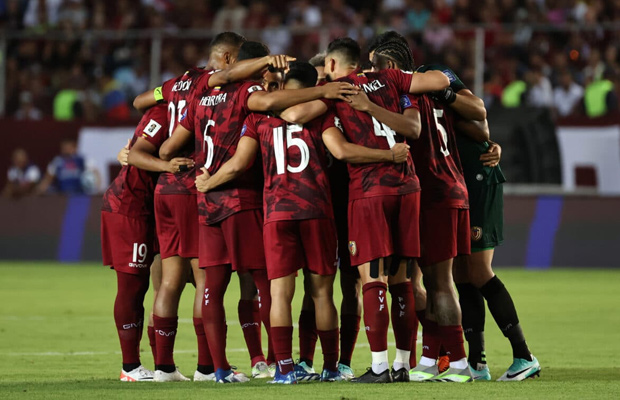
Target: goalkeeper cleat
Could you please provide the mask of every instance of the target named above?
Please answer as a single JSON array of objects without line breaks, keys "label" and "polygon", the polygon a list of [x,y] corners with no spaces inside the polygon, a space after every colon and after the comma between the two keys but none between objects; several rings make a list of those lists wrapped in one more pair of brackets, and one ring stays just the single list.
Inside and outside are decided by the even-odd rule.
[{"label": "goalkeeper cleat", "polygon": [[472,382],[474,381],[472,373],[468,365],[466,368],[462,369],[450,368],[446,371],[436,376],[429,380],[431,382],[444,382],[461,383]]},{"label": "goalkeeper cleat", "polygon": [[267,362],[260,361],[262,362],[257,362],[252,368],[252,378],[259,379],[271,378],[271,375],[269,370],[269,366],[265,363]]},{"label": "goalkeeper cleat", "polygon": [[152,382],[154,379],[154,375],[153,371],[146,369],[141,365],[129,372],[122,370],[120,376],[120,381],[127,382]]},{"label": "goalkeeper cleat", "polygon": [[540,376],[541,367],[537,359],[532,354],[532,361],[527,361],[529,360],[519,358],[515,358],[512,365],[508,369],[497,381],[522,381],[526,379]]},{"label": "goalkeeper cleat", "polygon": [[372,368],[368,368],[366,373],[365,373],[359,377],[355,378],[350,381],[353,383],[392,383],[392,377],[389,369],[387,369],[381,373],[377,374],[373,372]]},{"label": "goalkeeper cleat", "polygon": [[438,375],[439,373],[437,365],[429,366],[425,366],[419,363],[416,367],[412,368],[409,372],[409,378],[410,382],[422,382],[427,381]]},{"label": "goalkeeper cleat", "polygon": [[305,362],[298,363],[300,364],[295,364],[294,369],[297,382],[304,382],[315,381],[320,379],[320,375],[315,372],[313,368],[309,367]]},{"label": "goalkeeper cleat", "polygon": [[450,363],[449,356],[446,355],[438,357],[437,365],[439,373],[442,373],[446,371],[450,368]]},{"label": "goalkeeper cleat", "polygon": [[169,373],[160,370],[156,370],[154,374],[154,380],[157,382],[162,382],[185,381],[190,381],[190,379],[181,374],[178,368],[173,372]]},{"label": "goalkeeper cleat", "polygon": [[338,364],[338,369],[341,374],[346,381],[350,381],[351,379],[355,378],[354,372],[351,367],[341,363]]},{"label": "goalkeeper cleat", "polygon": [[193,381],[198,382],[208,381],[210,382],[215,381],[215,373],[213,372],[208,374],[204,374],[200,372],[198,370],[194,372]]},{"label": "goalkeeper cleat", "polygon": [[487,365],[488,364],[477,363],[477,367],[475,369],[470,363],[469,366],[474,380],[479,381],[490,381],[491,379],[490,371]]},{"label": "goalkeeper cleat", "polygon": [[215,370],[215,381],[218,383],[244,383],[250,380],[246,375],[240,372],[237,372],[232,369],[226,370],[220,369]]}]

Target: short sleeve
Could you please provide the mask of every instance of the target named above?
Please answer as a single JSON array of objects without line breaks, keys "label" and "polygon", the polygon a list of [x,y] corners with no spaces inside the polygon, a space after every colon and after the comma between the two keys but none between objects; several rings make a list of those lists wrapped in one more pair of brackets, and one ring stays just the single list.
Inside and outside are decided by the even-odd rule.
[{"label": "short sleeve", "polygon": [[195,113],[197,103],[199,99],[194,97],[190,102],[188,107],[185,110],[178,123],[184,128],[191,132],[194,132],[194,124],[193,124]]},{"label": "short sleeve", "polygon": [[339,118],[338,117],[333,111],[329,110],[324,116],[323,122],[321,127],[321,131],[323,132],[330,128],[337,128],[342,132],[343,130],[342,125]]},{"label": "short sleeve", "polygon": [[[167,102],[169,102],[172,96],[172,90],[178,78],[179,77],[174,77],[176,78],[169,79],[168,81],[164,82],[160,88],[161,92],[161,97]],[[155,100],[157,100],[157,92],[155,95]],[[158,88],[154,89],[157,90]]]},{"label": "short sleeve", "polygon": [[40,171],[38,167],[34,165],[30,165],[26,170],[24,177],[26,181],[31,183],[35,183],[39,181],[41,177],[41,175]]},{"label": "short sleeve", "polygon": [[168,126],[168,122],[167,109],[165,105],[159,105],[148,110],[146,114],[143,117],[142,123],[140,126],[144,128],[136,132],[136,136],[142,137],[155,146],[159,148],[167,138]]},{"label": "short sleeve", "polygon": [[411,83],[413,75],[413,72],[393,69],[387,69],[380,72],[386,75],[387,79],[393,83],[397,90],[401,94],[405,94],[410,92]]},{"label": "short sleeve", "polygon": [[260,85],[254,82],[247,82],[240,87],[240,91],[239,104],[243,104],[244,109],[249,113],[253,111],[248,108],[248,100],[253,93],[257,92],[264,91],[264,88]]},{"label": "short sleeve", "polygon": [[414,109],[419,110],[419,106],[418,101],[419,97],[414,95],[409,94],[405,94],[400,96],[400,102],[401,110],[403,111],[407,109]]},{"label": "short sleeve", "polygon": [[245,120],[241,132],[240,137],[248,137],[253,139],[259,142],[259,136],[257,128],[257,118],[255,114],[250,114]]}]

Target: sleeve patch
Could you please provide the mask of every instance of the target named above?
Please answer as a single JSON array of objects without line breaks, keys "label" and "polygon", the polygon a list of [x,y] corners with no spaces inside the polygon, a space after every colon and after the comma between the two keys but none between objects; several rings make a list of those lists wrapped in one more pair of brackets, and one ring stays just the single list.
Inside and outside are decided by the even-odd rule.
[{"label": "sleeve patch", "polygon": [[402,95],[400,98],[400,105],[402,109],[406,109],[412,107],[412,104],[408,96],[406,95]]},{"label": "sleeve patch", "polygon": [[447,69],[442,71],[444,75],[446,75],[451,83],[456,81],[457,79],[453,72],[451,70]]},{"label": "sleeve patch", "polygon": [[253,85],[247,89],[249,93],[252,93],[258,91],[262,91],[264,90],[262,86],[258,85]]},{"label": "sleeve patch", "polygon": [[247,125],[244,124],[241,132],[240,137],[243,137],[245,134],[247,130]]},{"label": "sleeve patch", "polygon": [[154,120],[152,118],[144,129],[143,132],[151,137],[154,137],[157,133],[162,127],[163,126]]}]

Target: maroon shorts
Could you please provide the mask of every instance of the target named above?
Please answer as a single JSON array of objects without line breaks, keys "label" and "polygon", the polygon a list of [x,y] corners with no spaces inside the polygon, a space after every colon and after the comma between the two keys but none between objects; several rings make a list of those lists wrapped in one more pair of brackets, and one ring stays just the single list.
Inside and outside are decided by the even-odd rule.
[{"label": "maroon shorts", "polygon": [[161,258],[164,259],[177,255],[184,258],[198,258],[199,239],[198,224],[198,215],[196,195],[176,194],[171,194],[163,195],[155,194],[155,210],[157,233],[159,243]]},{"label": "maroon shorts", "polygon": [[268,277],[270,280],[290,275],[299,269],[304,268],[315,274],[322,275],[334,275],[337,270],[337,237],[335,225],[333,219],[309,219],[307,220],[296,220],[276,221],[265,224],[263,235]]},{"label": "maroon shorts", "polygon": [[469,210],[452,208],[448,209],[439,209],[432,209],[422,210],[420,214],[420,229],[422,253],[418,263],[422,266],[429,266],[455,257],[459,254],[470,254],[471,250]]},{"label": "maroon shorts", "polygon": [[263,215],[260,209],[240,211],[214,225],[207,225],[199,224],[200,238],[199,264],[201,268],[231,264],[233,269],[241,272],[256,269],[265,269],[265,258],[263,246]]},{"label": "maroon shorts", "polygon": [[121,272],[133,274],[149,274],[149,268],[153,262],[155,242],[154,224],[150,218],[134,218],[111,212],[101,211],[101,235],[103,264]]},{"label": "maroon shorts", "polygon": [[378,196],[354,200],[349,203],[348,213],[349,217],[349,239],[348,246],[351,256],[351,265],[356,266],[381,258],[396,255],[406,258],[415,258],[420,256],[419,218],[420,202],[420,191],[403,195],[394,195]]}]

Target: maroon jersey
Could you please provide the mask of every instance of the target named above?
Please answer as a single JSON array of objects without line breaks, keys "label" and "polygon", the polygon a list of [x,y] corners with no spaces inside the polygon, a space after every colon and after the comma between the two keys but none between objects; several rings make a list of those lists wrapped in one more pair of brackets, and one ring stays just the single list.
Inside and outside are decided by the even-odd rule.
[{"label": "maroon jersey", "polygon": [[[263,90],[262,86],[254,82],[240,82],[212,88],[196,93],[181,121],[182,126],[195,134],[196,162],[197,169],[205,166],[211,175],[233,156],[236,150],[243,124],[250,111],[247,106],[248,97],[254,92]],[[239,211],[262,208],[262,195],[263,179],[260,167],[256,163],[239,178],[205,194],[198,194],[199,221],[203,224],[212,225]]]},{"label": "maroon jersey", "polygon": [[[172,135],[185,111],[198,85],[199,78],[211,72],[202,68],[194,67],[178,77],[165,81],[161,88],[163,99],[168,103],[169,121],[168,137]],[[196,172],[195,168],[190,168],[187,172],[171,173],[167,172],[160,174],[156,189],[157,194],[196,194],[195,181]],[[190,158],[194,159],[194,143],[188,143],[177,156]]]},{"label": "maroon jersey", "polygon": [[264,179],[264,190],[263,194],[265,222],[285,220],[296,220],[333,218],[330,188],[327,173],[328,161],[325,147],[322,140],[322,118],[317,118],[306,125],[290,124],[280,118],[254,113],[249,115],[245,122],[241,135],[249,137],[257,141],[261,149]]},{"label": "maroon jersey", "polygon": [[453,127],[454,123],[452,110],[427,96],[403,95],[401,99],[401,105],[403,109],[414,108],[419,110],[422,124],[420,138],[411,142],[411,150],[422,189],[421,200],[421,206],[427,208],[469,208],[468,196],[456,144],[456,139]]},{"label": "maroon jersey", "polygon": [[[361,198],[383,195],[394,195],[415,192],[420,190],[419,182],[415,174],[412,160],[408,158],[407,162],[399,164],[389,163],[348,164],[350,178],[349,191],[349,201]],[[328,119],[333,120],[333,126],[339,127],[350,142],[370,148],[389,150],[395,143],[404,142],[404,138],[386,125],[381,123],[367,113],[355,110],[343,101],[324,100],[330,110],[334,112],[336,116],[328,114]],[[376,73],[365,73],[358,70],[336,81],[347,82],[360,87],[365,91],[371,101],[388,110],[400,113],[401,109],[399,102],[400,95],[409,92],[411,81],[411,74],[396,70],[386,70]]]},{"label": "maroon jersey", "polygon": [[[153,214],[153,196],[158,173],[142,170],[136,167],[128,165],[124,166],[104,194],[102,210],[120,214],[130,217],[148,216]],[[167,138],[167,129],[168,123],[166,105],[158,105],[148,110],[143,116],[134,133],[130,146],[133,146],[139,137],[143,137],[158,149]]]}]

